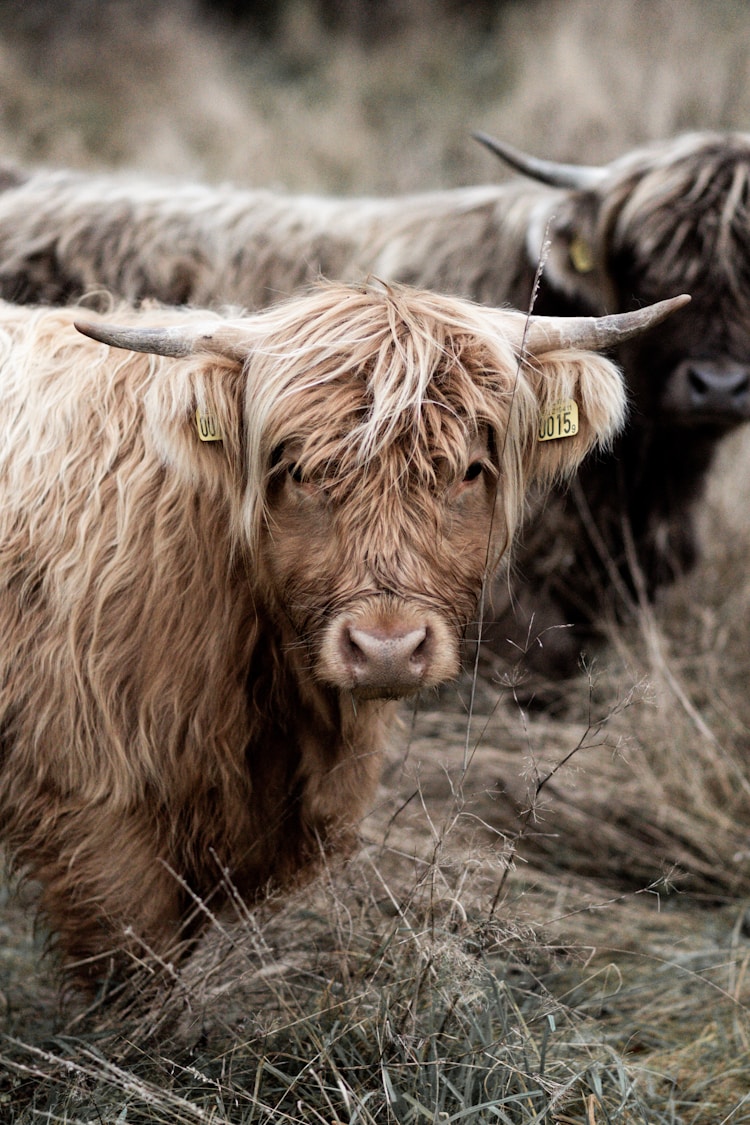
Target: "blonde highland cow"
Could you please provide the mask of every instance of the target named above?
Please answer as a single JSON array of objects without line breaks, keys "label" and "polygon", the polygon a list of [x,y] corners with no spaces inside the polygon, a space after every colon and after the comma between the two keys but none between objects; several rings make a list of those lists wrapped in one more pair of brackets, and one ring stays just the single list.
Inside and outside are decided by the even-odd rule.
[{"label": "blonde highland cow", "polygon": [[[142,945],[166,956],[195,930],[194,896],[215,896],[224,872],[247,899],[308,877],[325,854],[346,853],[374,788],[396,700],[455,676],[463,630],[474,617],[484,582],[511,544],[529,486],[571,473],[590,448],[609,441],[624,420],[622,379],[610,362],[581,348],[603,347],[664,317],[680,300],[620,318],[533,319],[416,291],[370,286],[325,285],[257,315],[234,319],[197,311],[116,309],[117,329],[91,322],[76,331],[84,311],[0,307],[0,630],[1,834],[17,868],[41,886],[40,908],[72,976],[89,985]],[[538,431],[566,400],[578,409],[578,433],[539,442]]]}]

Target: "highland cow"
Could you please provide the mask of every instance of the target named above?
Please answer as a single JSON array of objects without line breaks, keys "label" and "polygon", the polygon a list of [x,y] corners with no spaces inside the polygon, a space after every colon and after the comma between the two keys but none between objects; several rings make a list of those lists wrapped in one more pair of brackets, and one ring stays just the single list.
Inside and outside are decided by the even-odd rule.
[{"label": "highland cow", "polygon": [[[622,379],[609,361],[585,350],[665,316],[680,300],[621,318],[532,319],[426,293],[372,286],[327,285],[254,316],[233,319],[195,311],[116,309],[124,328],[81,323],[81,332],[131,352],[116,351],[75,331],[85,310],[1,308],[0,584],[2,772],[0,833],[17,867],[41,886],[40,907],[67,963],[82,981],[97,979],[127,935],[162,954],[190,932],[190,906],[215,892],[223,874],[243,897],[305,878],[324,855],[348,851],[358,819],[372,796],[395,700],[455,676],[462,632],[474,614],[484,581],[512,542],[527,488],[571,473],[591,446],[608,442],[624,420]],[[540,424],[566,435],[538,442]]]},{"label": "highland cow", "polygon": [[[530,308],[540,255],[545,259],[534,310],[546,314],[586,314],[628,310],[686,289],[694,294],[691,308],[646,337],[616,349],[633,405],[630,424],[609,455],[587,464],[571,492],[556,490],[546,503],[536,502],[518,553],[516,577],[494,589],[496,624],[484,634],[494,647],[512,653],[537,631],[543,633],[543,647],[533,647],[537,665],[556,674],[570,670],[586,637],[600,625],[609,605],[633,606],[636,589],[647,596],[693,564],[697,550],[691,515],[720,437],[750,415],[750,281],[747,213],[750,136],[705,133],[681,137],[626,154],[604,168],[580,168],[537,161],[483,138],[506,160],[543,183],[525,181],[386,199],[331,199],[232,189],[150,184],[140,179],[71,173],[8,171],[8,188],[0,194],[0,295],[16,301],[64,302],[102,285],[133,301],[148,296],[175,303],[268,305],[317,276],[359,281],[365,273],[471,298],[485,304]],[[547,630],[571,621],[577,630]]]},{"label": "highland cow", "polygon": [[[526,257],[529,267],[543,242],[545,259],[534,306],[539,314],[626,311],[685,287],[693,295],[690,308],[642,340],[619,345],[613,354],[624,370],[632,412],[630,424],[605,458],[585,464],[568,493],[557,490],[538,521],[530,520],[520,552],[515,604],[496,602],[495,645],[511,627],[531,633],[568,620],[579,627],[547,634],[546,652],[537,648],[540,665],[556,674],[569,665],[607,610],[632,609],[695,564],[698,549],[693,513],[720,439],[750,416],[750,134],[701,134],[683,136],[636,150],[603,167],[579,167],[536,160],[486,137],[479,137],[505,161],[543,184],[554,197],[537,207],[527,232]],[[519,303],[523,294],[517,290],[507,294]]]}]

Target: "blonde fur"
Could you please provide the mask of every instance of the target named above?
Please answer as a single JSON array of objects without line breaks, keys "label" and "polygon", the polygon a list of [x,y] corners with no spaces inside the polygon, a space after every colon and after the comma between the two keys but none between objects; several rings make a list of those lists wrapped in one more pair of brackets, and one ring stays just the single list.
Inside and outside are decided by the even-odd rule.
[{"label": "blonde fur", "polygon": [[[529,486],[571,472],[592,445],[608,441],[623,421],[622,380],[608,361],[584,352],[560,352],[518,360],[524,317],[426,293],[376,285],[326,285],[253,317],[229,318],[248,344],[245,362],[203,355],[176,360],[113,350],[75,332],[76,311],[0,307],[0,393],[4,410],[0,449],[0,751],[3,773],[0,828],[17,866],[42,885],[40,908],[79,980],[94,980],[105,970],[102,959],[141,940],[163,953],[191,932],[190,895],[213,896],[224,871],[246,897],[308,876],[325,852],[345,852],[373,791],[393,706],[384,696],[407,693],[397,679],[371,697],[351,686],[343,638],[349,628],[426,628],[430,647],[423,684],[437,683],[456,672],[458,646],[487,574],[512,540]],[[537,443],[539,410],[567,395],[578,400],[582,424],[577,438]],[[107,317],[128,324],[195,324],[217,314],[119,308]],[[223,445],[200,445],[193,422],[197,405],[216,412],[224,433]]]}]

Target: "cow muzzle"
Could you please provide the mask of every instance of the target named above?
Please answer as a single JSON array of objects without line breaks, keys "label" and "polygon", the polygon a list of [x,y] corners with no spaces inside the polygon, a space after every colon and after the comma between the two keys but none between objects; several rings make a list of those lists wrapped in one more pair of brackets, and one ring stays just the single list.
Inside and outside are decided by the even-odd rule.
[{"label": "cow muzzle", "polygon": [[321,649],[318,671],[321,678],[336,687],[350,691],[359,698],[399,698],[413,694],[425,687],[433,687],[456,675],[459,667],[458,643],[447,623],[435,612],[408,612],[384,614],[375,610],[368,613],[340,615],[329,624]]},{"label": "cow muzzle", "polygon": [[727,358],[711,359],[692,358],[681,361],[673,370],[667,381],[662,399],[662,408],[681,424],[690,425],[708,422],[723,425],[731,425],[750,417],[750,366]]}]

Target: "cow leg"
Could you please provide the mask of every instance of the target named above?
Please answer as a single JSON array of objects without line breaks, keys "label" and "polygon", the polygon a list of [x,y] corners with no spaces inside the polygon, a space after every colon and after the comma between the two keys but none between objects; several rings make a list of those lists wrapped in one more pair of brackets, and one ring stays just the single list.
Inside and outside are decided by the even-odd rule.
[{"label": "cow leg", "polygon": [[316,851],[348,853],[354,845],[358,824],[375,792],[382,767],[382,747],[393,719],[393,704],[380,701],[363,701],[358,708],[348,702],[343,704],[342,724],[343,738],[336,755],[325,756],[320,753],[320,743],[311,742],[305,747],[302,757],[306,771],[300,778],[300,819],[304,836],[317,842]]},{"label": "cow leg", "polygon": [[177,951],[186,895],[172,869],[166,850],[158,845],[156,830],[147,818],[104,816],[98,808],[96,823],[85,823],[80,813],[70,819],[62,817],[54,827],[48,824],[40,847],[24,848],[20,857],[30,878],[41,883],[39,906],[49,928],[53,946],[58,950],[72,979],[87,988],[96,987],[97,982],[152,951],[167,959]]}]

